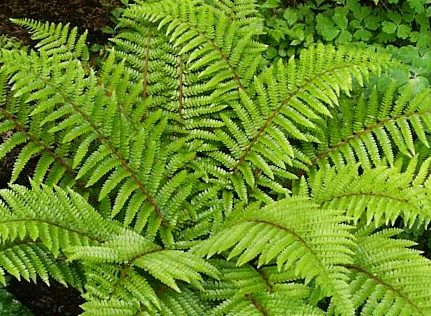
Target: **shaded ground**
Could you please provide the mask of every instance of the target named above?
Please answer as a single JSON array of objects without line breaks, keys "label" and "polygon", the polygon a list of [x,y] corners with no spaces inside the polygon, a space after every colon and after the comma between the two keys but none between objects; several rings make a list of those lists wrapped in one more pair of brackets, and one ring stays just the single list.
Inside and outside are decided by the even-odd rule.
[{"label": "shaded ground", "polygon": [[[16,26],[10,22],[8,18],[30,18],[42,21],[69,23],[73,26],[77,26],[81,32],[88,28],[88,44],[105,44],[110,35],[105,34],[100,30],[110,23],[109,12],[118,2],[114,0],[0,0],[0,35],[8,35],[19,39],[25,44],[31,43],[28,33],[22,28]],[[18,282],[15,278],[7,288],[20,302],[31,310],[35,316],[76,316],[83,313],[79,306],[83,301],[78,292],[73,289],[65,288],[53,281],[50,288],[42,282],[36,284],[25,282]],[[0,162],[0,179],[3,185],[8,182],[14,159],[13,153]],[[18,182],[26,185],[28,172],[23,172]]]},{"label": "shaded ground", "polygon": [[14,25],[9,21],[9,18],[30,18],[43,21],[71,23],[71,25],[79,27],[81,31],[87,28],[89,32],[88,39],[91,43],[104,44],[109,36],[101,32],[101,28],[109,23],[109,7],[100,3],[106,3],[116,4],[116,0],[0,0],[0,34],[6,34],[18,38],[26,43],[29,43],[29,38],[26,31],[21,28]]},{"label": "shaded ground", "polygon": [[79,315],[84,311],[78,306],[84,302],[77,291],[71,288],[65,288],[57,282],[51,281],[51,287],[47,286],[41,281],[36,284],[23,281],[19,282],[14,279],[8,287],[8,291],[14,295],[16,299],[32,311],[35,316],[75,316]]}]

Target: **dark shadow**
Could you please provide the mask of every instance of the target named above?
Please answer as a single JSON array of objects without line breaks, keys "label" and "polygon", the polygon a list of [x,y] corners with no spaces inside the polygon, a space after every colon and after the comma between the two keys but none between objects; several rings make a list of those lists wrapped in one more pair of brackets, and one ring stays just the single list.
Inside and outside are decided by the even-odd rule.
[{"label": "dark shadow", "polygon": [[78,306],[85,302],[81,297],[79,292],[72,288],[65,288],[60,284],[50,279],[51,286],[49,287],[39,279],[37,285],[31,282],[19,281],[14,278],[12,278],[7,290],[19,301],[31,311],[35,316],[75,316],[79,315],[84,311]]}]

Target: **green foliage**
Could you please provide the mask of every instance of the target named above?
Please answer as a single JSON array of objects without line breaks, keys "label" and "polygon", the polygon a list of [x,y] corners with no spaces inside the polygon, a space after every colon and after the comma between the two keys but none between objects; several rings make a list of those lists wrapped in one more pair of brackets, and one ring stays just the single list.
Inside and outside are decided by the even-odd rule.
[{"label": "green foliage", "polygon": [[[7,274],[19,279],[49,282],[51,278],[79,290],[86,301],[82,307],[86,315],[374,315],[374,311],[390,315],[430,315],[431,262],[414,249],[415,243],[401,238],[403,230],[391,227],[427,227],[431,219],[429,139],[431,90],[424,85],[412,84],[409,72],[385,54],[374,49],[312,45],[287,61],[265,59],[266,47],[257,40],[264,33],[254,0],[168,1],[138,1],[124,9],[113,44],[100,69],[89,66],[85,34],[78,36],[75,28],[23,19],[13,21],[27,28],[39,42],[36,50],[0,49],[0,158],[15,156],[8,187],[0,191],[0,282],[5,283]],[[31,175],[29,188],[16,184],[26,169]],[[343,27],[341,14],[336,18]]]},{"label": "green foliage", "polygon": [[359,42],[369,44],[379,44],[385,46],[389,44],[397,46],[414,45],[419,48],[429,48],[431,41],[430,21],[431,9],[429,2],[425,0],[375,1],[374,6],[370,1],[350,0],[335,1],[323,0],[303,1],[296,3],[269,0],[261,3],[260,12],[265,18],[265,30],[267,35],[262,39],[271,46],[268,54],[268,58],[276,58],[290,56],[297,53],[300,48],[307,47],[316,41],[329,43],[348,44],[354,42]]}]

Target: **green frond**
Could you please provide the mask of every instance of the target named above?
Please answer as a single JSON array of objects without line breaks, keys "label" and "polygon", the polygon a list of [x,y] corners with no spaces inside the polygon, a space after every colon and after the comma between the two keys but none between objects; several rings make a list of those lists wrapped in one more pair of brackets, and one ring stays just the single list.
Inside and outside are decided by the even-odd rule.
[{"label": "green frond", "polygon": [[257,294],[250,294],[243,297],[241,299],[233,300],[220,306],[215,312],[215,315],[227,315],[232,316],[237,315],[252,316],[269,315],[273,316],[282,315],[289,315],[300,316],[304,315],[315,316],[322,316],[326,314],[323,311],[316,307],[312,306],[301,300],[296,300],[278,293],[259,293]]},{"label": "green frond", "polygon": [[39,241],[56,256],[69,247],[97,244],[119,229],[116,225],[105,222],[99,214],[77,193],[65,191],[59,188],[53,190],[45,186],[40,188],[35,186],[30,190],[18,185],[14,185],[9,189],[0,190],[0,196],[4,202],[0,206],[1,217],[0,224],[0,237],[2,242],[13,242],[19,240],[26,240]]},{"label": "green frond", "polygon": [[58,24],[46,22],[45,23],[29,19],[10,19],[13,23],[26,28],[32,34],[31,39],[38,41],[35,47],[42,53],[48,56],[56,55],[61,57],[62,60],[66,60],[72,58],[78,58],[82,60],[89,60],[89,53],[88,48],[86,45],[87,30],[82,35],[78,36],[78,30],[76,26],[69,31],[69,24],[64,25],[61,23]]},{"label": "green frond", "polygon": [[70,285],[82,292],[84,281],[77,266],[73,264],[68,263],[65,258],[54,257],[51,252],[39,242],[35,242],[28,239],[14,242],[3,242],[0,246],[0,275],[1,283],[5,286],[5,271],[19,280],[22,279],[36,283],[38,277],[44,282],[49,285],[50,283],[49,279],[51,278],[66,286]]},{"label": "green frond", "polygon": [[[34,174],[34,180],[40,184],[45,178],[54,184],[59,183],[61,180],[68,184],[73,184],[75,175],[72,167],[67,157],[71,150],[68,143],[61,144],[61,140],[50,132],[57,122],[55,120],[69,114],[66,107],[60,106],[64,100],[65,95],[69,93],[73,94],[72,82],[78,80],[79,75],[83,75],[77,63],[73,62],[58,68],[67,70],[67,74],[63,75],[58,73],[53,74],[47,59],[33,53],[26,55],[12,52],[5,52],[1,57],[4,63],[1,67],[1,72],[7,74],[10,87],[7,91],[8,103],[0,109],[0,113],[4,126],[3,132],[12,134],[1,145],[0,155],[5,155],[15,150],[19,151],[15,161],[11,182],[15,181],[32,158],[38,161]],[[59,86],[65,84],[69,89],[61,88],[65,94],[60,96],[43,76],[52,76],[51,79]],[[60,107],[59,111],[52,111],[56,106]],[[58,172],[54,178],[52,172]]]},{"label": "green frond", "polygon": [[40,188],[36,186],[30,190],[20,186],[15,185],[8,189],[0,190],[1,201],[0,206],[0,246],[2,254],[0,265],[2,273],[7,272],[19,279],[22,278],[35,281],[38,276],[48,284],[51,277],[64,284],[69,284],[79,289],[83,287],[81,275],[75,264],[68,263],[65,256],[66,250],[74,246],[97,244],[117,231],[119,227],[112,223],[105,222],[87,203],[82,197],[75,193],[62,190],[58,188],[54,191],[46,186]]},{"label": "green frond", "polygon": [[[262,187],[270,188],[276,194],[288,195],[289,191],[279,186],[280,182],[295,179],[295,175],[289,171],[295,168],[307,169],[310,162],[307,153],[300,153],[293,145],[296,140],[308,143],[319,143],[320,124],[325,118],[331,116],[331,109],[338,104],[338,98],[341,92],[350,93],[353,79],[361,83],[365,81],[371,73],[379,73],[384,65],[389,63],[384,55],[377,59],[373,50],[352,51],[343,49],[337,50],[330,46],[318,45],[302,52],[299,60],[291,59],[287,65],[281,62],[258,75],[249,87],[239,90],[239,103],[229,102],[232,111],[223,110],[226,114],[220,112],[220,119],[224,124],[213,131],[213,135],[192,134],[192,137],[198,137],[209,142],[218,141],[217,152],[208,152],[209,160],[202,160],[205,169],[224,170],[224,174],[213,172],[214,176],[228,180],[240,199],[247,201],[251,192]],[[257,177],[261,172],[265,177]],[[224,148],[222,154],[220,148]]]},{"label": "green frond", "polygon": [[[202,315],[211,315],[211,311],[209,306],[202,299],[199,294],[196,293],[187,288],[185,288],[180,294],[174,291],[169,289],[168,290],[161,288],[158,290],[160,291],[161,309],[159,313],[155,313],[155,315],[167,315],[171,316],[182,315],[193,315],[197,316]],[[151,314],[147,314],[150,316]]]},{"label": "green frond", "polygon": [[422,177],[421,172],[417,175],[406,172],[401,172],[396,168],[380,167],[361,171],[355,165],[339,169],[331,168],[326,170],[322,169],[312,174],[308,182],[310,186],[313,201],[325,208],[342,210],[355,221],[364,220],[369,226],[372,222],[375,226],[394,224],[398,218],[402,218],[405,226],[411,226],[416,222],[421,222],[427,224],[431,221],[431,215],[430,211],[431,200],[428,193],[428,188],[417,184],[416,176]]},{"label": "green frond", "polygon": [[349,232],[350,227],[343,223],[346,219],[340,211],[321,210],[316,205],[305,199],[297,198],[290,198],[270,204],[262,209],[248,210],[233,217],[231,221],[226,222],[223,229],[193,248],[196,253],[209,257],[230,250],[227,260],[234,258],[239,266],[256,259],[258,267],[270,264],[276,265],[279,271],[294,270],[296,277],[304,278],[307,283],[313,280],[319,285],[327,296],[332,296],[341,313],[348,315],[352,314],[353,307],[349,302],[350,298],[343,274],[345,270],[339,265],[352,263],[350,247],[354,245],[353,237]]},{"label": "green frond", "polygon": [[154,309],[149,309],[130,300],[126,301],[126,300],[113,299],[108,301],[92,301],[84,303],[82,306],[85,312],[81,315],[87,316],[106,315],[140,315],[151,316],[155,315],[184,316],[193,315],[197,316],[202,315],[211,315],[210,310],[200,298],[193,292],[185,288],[181,294],[169,289],[160,288],[159,291],[160,307],[158,310]]},{"label": "green frond", "polygon": [[332,117],[327,119],[321,129],[326,132],[321,135],[319,145],[306,150],[311,153],[311,166],[330,164],[338,166],[360,162],[362,166],[367,168],[388,163],[393,166],[395,156],[399,153],[412,158],[415,154],[415,140],[417,139],[429,148],[426,132],[431,127],[430,112],[430,89],[424,89],[413,97],[409,87],[404,88],[399,95],[395,90],[395,85],[386,90],[384,96],[379,96],[375,88],[367,95],[360,96],[358,100],[342,99],[340,106],[332,111]]},{"label": "green frond", "polygon": [[242,27],[251,28],[261,28],[262,21],[257,17],[258,5],[255,0],[211,0],[207,2],[209,2],[213,7],[222,11],[231,19],[239,22]]},{"label": "green frond", "polygon": [[369,235],[365,229],[357,231],[358,243],[358,248],[355,254],[355,264],[345,266],[351,273],[350,291],[353,297],[353,302],[360,315],[374,315],[378,314],[393,315],[428,315],[431,311],[429,287],[431,286],[429,276],[431,269],[431,261],[421,256],[419,251],[407,248],[414,245],[412,241],[389,238],[398,234],[399,230],[389,229]]},{"label": "green frond", "polygon": [[160,300],[152,286],[148,281],[147,278],[134,268],[126,265],[123,269],[114,264],[104,264],[98,263],[96,264],[86,264],[86,276],[88,281],[85,290],[87,291],[83,295],[87,302],[82,306],[86,313],[91,313],[91,307],[113,304],[117,304],[118,300],[131,303],[128,307],[135,311],[139,309],[144,310],[148,310],[154,312],[161,309],[161,305]]},{"label": "green frond", "polygon": [[134,302],[130,301],[126,301],[118,299],[114,299],[107,301],[93,301],[87,302],[82,305],[84,312],[82,315],[89,316],[118,316],[122,315],[127,316],[131,316],[136,315],[137,306]]},{"label": "green frond", "polygon": [[275,266],[259,268],[258,269],[248,264],[239,267],[233,263],[220,260],[212,260],[211,262],[220,269],[221,279],[217,281],[213,281],[209,280],[204,283],[205,292],[203,294],[206,299],[210,301],[218,304],[213,311],[214,315],[260,315],[265,312],[268,315],[300,315],[304,314],[315,315],[322,315],[323,311],[311,305],[307,304],[305,300],[310,293],[310,288],[301,281],[295,282],[298,278],[295,274],[294,270],[290,270],[280,273]]},{"label": "green frond", "polygon": [[[387,56],[370,49],[314,44],[288,60],[272,64],[263,57],[266,47],[257,41],[264,29],[254,0],[136,0],[123,10],[112,46],[102,58],[100,69],[89,65],[86,32],[79,37],[77,28],[22,19],[13,21],[28,29],[38,43],[35,50],[0,48],[0,161],[11,167],[8,189],[0,190],[0,282],[5,283],[7,274],[25,280],[49,282],[53,278],[84,293],[83,315],[275,315],[430,315],[430,261],[411,248],[414,242],[394,238],[401,230],[390,229],[390,225],[405,225],[405,232],[429,225],[431,176],[429,99],[431,90],[398,87],[393,83],[382,94],[368,82],[377,82],[383,70],[394,64]],[[12,184],[22,183],[24,172],[30,175],[30,188]]]},{"label": "green frond", "polygon": [[146,271],[155,278],[180,293],[181,291],[175,280],[181,280],[200,288],[199,283],[202,279],[199,273],[204,273],[213,277],[218,277],[218,272],[214,267],[198,257],[190,253],[177,250],[165,250],[139,235],[130,233],[121,235],[110,241],[102,245],[94,246],[77,246],[69,248],[68,260],[82,260],[95,263],[100,262],[104,263],[117,262],[122,262],[126,263],[130,266],[140,268]]}]

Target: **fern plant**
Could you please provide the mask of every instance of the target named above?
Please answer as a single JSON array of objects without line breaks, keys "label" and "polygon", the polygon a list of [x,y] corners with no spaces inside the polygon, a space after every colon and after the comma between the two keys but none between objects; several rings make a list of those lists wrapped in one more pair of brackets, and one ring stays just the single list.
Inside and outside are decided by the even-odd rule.
[{"label": "fern plant", "polygon": [[[7,188],[0,190],[0,279],[4,284],[6,274],[22,279],[49,283],[51,278],[79,290],[85,299],[83,315],[426,315],[431,312],[431,262],[415,249],[412,241],[397,238],[403,228],[429,224],[430,216],[429,132],[431,123],[429,89],[418,92],[394,85],[381,96],[368,79],[384,75],[383,70],[395,64],[375,50],[317,45],[301,52],[300,57],[272,64],[263,57],[266,47],[255,40],[263,31],[254,0],[168,1],[137,1],[124,10],[113,47],[100,70],[89,66],[85,35],[70,27],[21,19],[13,22],[29,29],[37,43],[36,50],[2,49],[0,53],[0,132],[2,136],[0,159],[16,155]],[[33,170],[29,187],[16,184],[25,168]]]}]

